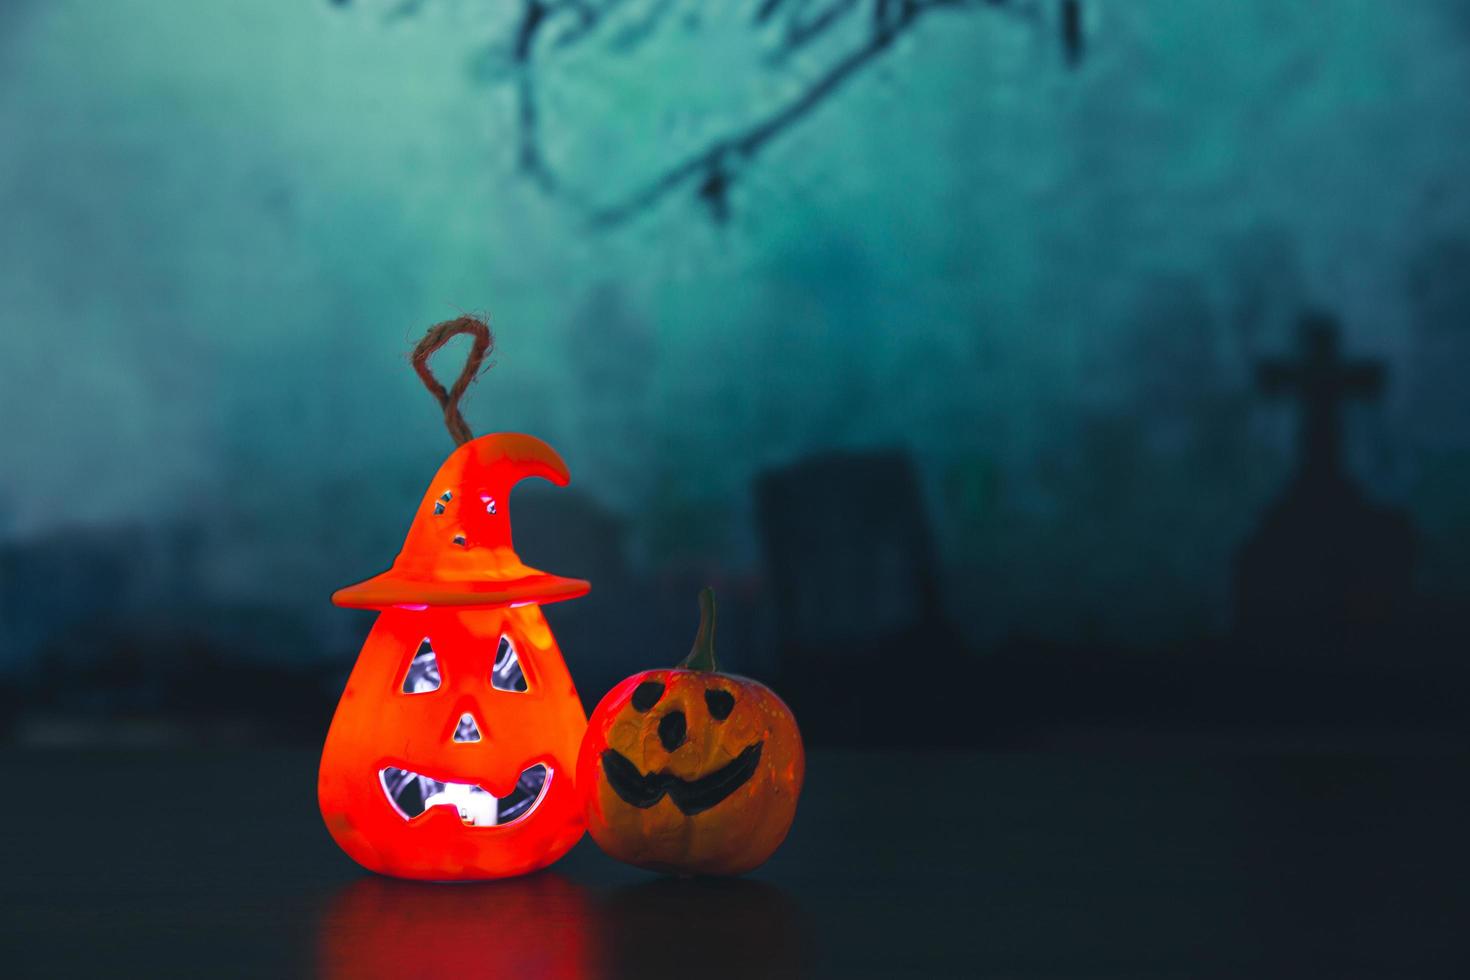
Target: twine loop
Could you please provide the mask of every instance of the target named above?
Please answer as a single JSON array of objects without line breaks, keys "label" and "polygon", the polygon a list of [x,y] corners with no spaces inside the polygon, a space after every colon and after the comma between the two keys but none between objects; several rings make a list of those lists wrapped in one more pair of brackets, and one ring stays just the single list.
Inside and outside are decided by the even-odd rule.
[{"label": "twine loop", "polygon": [[[480,318],[465,315],[432,326],[414,348],[411,359],[415,370],[425,386],[438,402],[443,410],[445,425],[457,445],[462,445],[474,437],[459,408],[459,403],[467,388],[477,377],[493,345],[493,336],[487,323]],[[470,334],[473,338],[472,346],[463,368],[452,387],[447,390],[434,376],[428,365],[428,357],[458,334]]]}]

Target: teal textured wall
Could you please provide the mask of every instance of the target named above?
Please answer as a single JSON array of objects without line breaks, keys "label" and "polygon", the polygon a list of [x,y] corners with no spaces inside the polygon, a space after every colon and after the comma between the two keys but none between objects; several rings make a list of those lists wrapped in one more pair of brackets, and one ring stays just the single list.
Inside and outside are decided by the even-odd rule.
[{"label": "teal textured wall", "polygon": [[1231,553],[1290,468],[1290,416],[1253,392],[1252,360],[1288,347],[1295,317],[1309,305],[1339,312],[1348,350],[1387,362],[1387,397],[1350,415],[1350,460],[1375,495],[1408,506],[1426,539],[1422,568],[1432,589],[1469,588],[1470,397],[1470,19],[1462,2],[1130,0],[1084,2],[1086,52],[1068,68],[1054,4],[973,5],[926,13],[833,93],[735,170],[721,222],[691,180],[606,227],[590,220],[691,154],[779,109],[869,35],[867,4],[853,7],[813,44],[781,58],[779,38],[822,4],[793,4],[757,26],[752,2],[619,4],[582,36],[568,17],[539,37],[535,89],[545,181],[520,166],[514,2],[14,2],[0,7],[0,533],[16,541],[80,524],[193,524],[205,529],[207,587],[220,595],[310,602],[392,557],[417,495],[450,444],[405,355],[424,326],[467,309],[489,313],[499,336],[495,368],[474,388],[465,413],[477,431],[529,430],[562,449],[579,488],[627,518],[638,564],[758,568],[749,485],[758,471],[827,448],[908,447],[919,463],[954,605],[978,635],[1120,636],[1150,644],[1222,623]]}]

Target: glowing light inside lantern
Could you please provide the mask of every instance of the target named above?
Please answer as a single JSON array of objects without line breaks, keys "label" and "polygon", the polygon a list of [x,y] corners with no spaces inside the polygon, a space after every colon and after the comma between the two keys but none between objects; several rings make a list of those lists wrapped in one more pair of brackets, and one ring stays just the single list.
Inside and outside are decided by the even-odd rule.
[{"label": "glowing light inside lantern", "polygon": [[437,780],[405,769],[386,767],[379,774],[383,789],[394,808],[404,820],[412,820],[436,805],[453,807],[464,825],[478,827],[490,827],[504,825],[528,816],[542,800],[551,781],[551,770],[542,763],[524,770],[511,793],[499,798],[476,784]]}]

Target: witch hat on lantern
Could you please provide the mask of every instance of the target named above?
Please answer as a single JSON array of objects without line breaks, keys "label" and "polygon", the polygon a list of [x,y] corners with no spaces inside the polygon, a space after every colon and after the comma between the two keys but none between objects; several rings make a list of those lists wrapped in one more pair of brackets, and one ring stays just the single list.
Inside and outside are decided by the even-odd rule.
[{"label": "witch hat on lantern", "polygon": [[508,503],[511,488],[522,479],[538,476],[560,487],[569,484],[569,473],[561,457],[547,444],[527,434],[499,433],[474,438],[460,446],[439,469],[420,504],[400,554],[388,571],[338,591],[331,597],[337,605],[360,608],[435,606],[506,606],[557,601],[585,595],[591,587],[587,581],[554,575],[526,566],[513,549]]},{"label": "witch hat on lantern", "polygon": [[[525,566],[513,549],[508,506],[511,488],[523,478],[539,476],[561,487],[569,481],[566,465],[548,445],[529,435],[502,433],[473,438],[457,407],[491,345],[489,328],[478,319],[463,317],[432,328],[414,352],[414,367],[444,409],[447,427],[460,445],[441,466],[421,502],[399,556],[388,571],[333,594],[339,605],[380,611],[341,698],[325,742],[319,776],[319,803],[330,834],[351,857],[370,870],[402,877],[438,880],[490,878],[526,873],[550,864],[572,847],[584,831],[573,771],[587,718],[540,605],[586,594],[590,584]],[[472,333],[475,345],[454,387],[446,392],[428,370],[426,357],[457,333]]]}]

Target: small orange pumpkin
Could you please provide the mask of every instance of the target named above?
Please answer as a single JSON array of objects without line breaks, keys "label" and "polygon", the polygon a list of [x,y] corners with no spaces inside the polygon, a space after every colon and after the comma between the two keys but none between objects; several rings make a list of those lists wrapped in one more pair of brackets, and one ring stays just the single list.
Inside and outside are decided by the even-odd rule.
[{"label": "small orange pumpkin", "polygon": [[592,715],[577,761],[577,785],[584,790],[588,830],[601,848],[615,859],[658,872],[739,875],[758,866],[771,856],[789,832],[804,777],[804,749],[794,715],[772,691],[757,681],[717,672],[714,654],[715,610],[713,591],[707,588],[700,593],[700,626],[692,651],[679,668],[646,671],[622,681],[604,697]]}]

